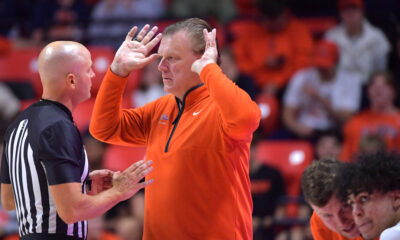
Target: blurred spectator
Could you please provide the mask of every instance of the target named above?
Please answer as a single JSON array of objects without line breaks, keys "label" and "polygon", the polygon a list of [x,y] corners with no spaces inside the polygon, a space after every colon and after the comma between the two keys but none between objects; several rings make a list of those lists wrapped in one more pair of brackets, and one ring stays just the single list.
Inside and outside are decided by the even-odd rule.
[{"label": "blurred spectator", "polygon": [[121,202],[108,211],[105,215],[105,230],[113,232],[117,235],[123,240],[140,240],[142,239],[144,219],[144,192],[145,191],[141,190],[131,198],[125,201]]},{"label": "blurred spectator", "polygon": [[162,81],[161,73],[158,69],[159,60],[155,60],[144,68],[142,72],[140,81],[139,86],[132,94],[132,106],[139,107],[144,105],[159,98],[165,94]]},{"label": "blurred spectator", "polygon": [[324,131],[319,133],[316,139],[315,148],[315,159],[319,160],[324,159],[330,158],[333,159],[339,159],[339,158],[341,151],[343,141],[341,136],[340,135],[340,131],[330,130],[326,131]]},{"label": "blurred spectator", "polygon": [[400,81],[400,23],[397,27],[397,31],[396,48],[397,50],[395,55],[396,55],[395,61],[394,64],[394,72],[396,80],[396,81]]},{"label": "blurred spectator", "polygon": [[9,39],[17,40],[20,38],[24,38],[29,37],[30,31],[30,23],[32,12],[32,8],[36,1],[16,0],[2,0],[0,3],[0,35]]},{"label": "blurred spectator", "polygon": [[263,164],[254,159],[250,159],[250,171],[251,189],[253,204],[253,230],[254,240],[273,239],[276,233],[273,224],[275,215],[284,215],[277,212],[284,211],[279,205],[279,199],[285,195],[285,187],[282,176],[278,170]]},{"label": "blurred spectator", "polygon": [[364,136],[371,135],[375,135],[384,139],[388,151],[395,150],[399,151],[400,147],[400,114],[394,103],[396,95],[396,83],[392,75],[387,72],[379,72],[372,75],[371,79],[368,86],[368,96],[370,103],[370,107],[350,119],[343,128],[344,142],[343,149],[341,155],[341,160],[350,161],[354,158],[354,154],[360,150],[360,141]]},{"label": "blurred spectator", "polygon": [[211,16],[216,18],[219,22],[226,23],[234,18],[237,14],[237,10],[233,0],[200,0],[202,1],[194,0],[173,0],[169,8],[169,14],[174,18],[184,18],[195,17],[206,18]]},{"label": "blurred spectator", "polygon": [[102,216],[88,220],[88,235],[87,240],[123,240],[115,234],[111,232],[106,230],[104,218]]},{"label": "blurred spectator", "polygon": [[14,25],[17,18],[17,1],[13,0],[4,0],[0,1],[0,35],[8,37],[9,32],[10,32]]},{"label": "blurred spectator", "polygon": [[123,217],[119,219],[118,218],[118,222],[116,226],[116,231],[118,235],[119,236],[124,240],[141,240],[142,238],[142,231],[141,226],[138,220],[134,218],[130,217]]},{"label": "blurred spectator", "polygon": [[144,216],[144,191],[141,191],[129,200],[129,211],[131,216],[139,220],[139,221],[143,226]]},{"label": "blurred spectator", "polygon": [[261,119],[258,131],[262,134],[264,138],[268,139],[276,133],[280,128],[280,114],[281,116],[280,110],[281,110],[279,101],[277,97],[272,95],[266,94],[257,94],[256,101],[261,111]]},{"label": "blurred spectator", "polygon": [[19,112],[20,108],[20,101],[11,91],[8,87],[8,86],[3,83],[0,82],[0,136],[3,136],[4,132],[8,126],[8,125],[14,118]]},{"label": "blurred spectator", "polygon": [[250,25],[241,32],[236,34],[233,46],[235,56],[240,70],[245,73],[250,75],[255,79],[258,89],[263,92],[270,94],[276,94],[278,90],[283,88],[296,70],[310,66],[313,47],[313,41],[310,33],[304,24],[291,15],[285,7],[285,1],[281,0],[265,0],[259,2],[259,8],[263,15],[261,23]]},{"label": "blurred spectator", "polygon": [[378,135],[370,134],[372,135],[366,135],[361,138],[360,141],[359,147],[361,155],[362,154],[375,154],[379,152],[385,152],[386,148],[386,144],[384,140]]},{"label": "blurred spectator", "polygon": [[140,191],[134,196],[128,200],[117,205],[111,211],[107,212],[108,218],[107,223],[107,227],[113,230],[123,240],[141,240],[142,238],[144,218],[144,192]]},{"label": "blurred spectator", "polygon": [[57,40],[72,40],[80,42],[84,41],[84,31],[86,28],[88,23],[90,10],[88,6],[84,1],[78,0],[40,0],[33,11],[33,29],[32,40],[35,45],[40,45],[46,42]]},{"label": "blurred spectator", "polygon": [[226,48],[223,48],[220,54],[221,60],[221,68],[228,78],[235,82],[239,87],[246,91],[253,100],[255,100],[256,94],[256,90],[253,78],[240,72],[236,63],[232,52],[230,48],[228,47],[224,47]]},{"label": "blurred spectator", "polygon": [[343,123],[359,109],[359,103],[361,88],[358,81],[355,76],[340,69],[337,69],[338,51],[336,44],[326,41],[322,41],[317,44],[313,60],[314,67],[302,70],[296,73],[291,80],[285,93],[284,98],[283,121],[287,128],[296,136],[304,138],[311,138],[317,130],[320,131],[327,130],[339,126]]},{"label": "blurred spectator", "polygon": [[86,130],[86,134],[84,134],[84,143],[89,163],[91,170],[97,170],[104,169],[103,163],[104,153],[107,146],[107,144],[103,143],[92,137],[88,130],[87,132]]},{"label": "blurred spectator", "polygon": [[287,0],[287,4],[291,10],[296,16],[303,17],[316,17],[325,16],[329,17],[331,16],[335,16],[336,12],[335,8],[338,0],[325,0],[321,1],[309,0]]},{"label": "blurred spectator", "polygon": [[165,10],[165,1],[161,0],[100,0],[94,8],[91,17],[91,22],[88,31],[88,36],[90,44],[103,45],[108,45],[117,49],[121,43],[121,39],[125,38],[127,32],[135,25],[140,29],[147,23],[150,24],[154,21],[164,16]]},{"label": "blurred spectator", "polygon": [[390,50],[390,45],[387,39],[381,30],[373,26],[364,18],[363,7],[363,0],[339,0],[339,9],[341,21],[341,24],[328,31],[326,34],[326,38],[338,44],[340,51],[340,55],[339,68],[343,69],[358,75],[359,78],[363,84],[366,84],[371,74],[372,73],[378,70],[386,70],[388,59],[388,54]]}]

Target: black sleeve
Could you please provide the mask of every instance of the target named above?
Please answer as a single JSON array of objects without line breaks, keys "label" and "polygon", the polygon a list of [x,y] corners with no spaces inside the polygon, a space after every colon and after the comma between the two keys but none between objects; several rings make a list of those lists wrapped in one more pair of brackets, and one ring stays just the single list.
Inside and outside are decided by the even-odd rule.
[{"label": "black sleeve", "polygon": [[83,148],[79,133],[75,126],[71,123],[64,121],[59,121],[46,128],[41,134],[39,138],[39,157],[44,165],[49,185],[53,185],[71,182],[80,182],[80,176],[81,170],[80,163],[80,159],[82,155]]},{"label": "black sleeve", "polygon": [[6,150],[7,148],[4,142],[3,147],[3,149],[1,163],[1,171],[0,182],[3,183],[7,184],[11,184],[11,182],[9,174],[9,169],[8,162],[6,156]]}]

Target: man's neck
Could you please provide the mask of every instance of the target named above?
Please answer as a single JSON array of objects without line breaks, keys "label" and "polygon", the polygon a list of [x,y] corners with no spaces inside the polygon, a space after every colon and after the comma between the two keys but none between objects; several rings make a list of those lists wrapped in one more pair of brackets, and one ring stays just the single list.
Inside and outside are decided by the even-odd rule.
[{"label": "man's neck", "polygon": [[376,105],[371,104],[371,110],[374,112],[384,114],[389,114],[397,112],[397,110],[395,106],[391,104],[383,105],[374,104]]},{"label": "man's neck", "polygon": [[71,99],[60,96],[54,96],[50,94],[43,93],[42,98],[43,99],[49,100],[61,103],[62,104],[66,107],[67,107],[72,113],[75,108],[74,104],[72,103]]},{"label": "man's neck", "polygon": [[362,24],[361,22],[360,25],[356,27],[350,28],[346,28],[346,32],[349,37],[351,38],[356,37],[362,34],[363,29]]}]

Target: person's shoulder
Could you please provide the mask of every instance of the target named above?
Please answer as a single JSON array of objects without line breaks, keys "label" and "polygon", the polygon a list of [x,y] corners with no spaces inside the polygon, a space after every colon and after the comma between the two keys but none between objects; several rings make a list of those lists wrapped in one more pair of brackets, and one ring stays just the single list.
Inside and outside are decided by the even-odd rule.
[{"label": "person's shoulder", "polygon": [[46,125],[42,126],[38,132],[38,138],[46,142],[53,142],[57,144],[64,144],[66,140],[67,141],[73,142],[77,144],[81,143],[81,139],[79,131],[75,125],[71,122],[64,119],[59,119],[57,120],[48,122]]},{"label": "person's shoulder", "polygon": [[380,236],[380,240],[396,240],[400,239],[400,227],[399,222],[398,224],[394,226],[383,231]]},{"label": "person's shoulder", "polygon": [[51,125],[57,123],[62,123],[68,125],[74,125],[73,121],[70,118],[67,113],[58,107],[52,104],[47,104],[45,105],[37,106],[37,109],[32,110],[37,114],[36,117],[39,123],[43,124],[44,125]]},{"label": "person's shoulder", "polygon": [[369,21],[365,20],[364,19],[363,25],[366,31],[367,35],[367,36],[372,37],[378,37],[386,39],[385,35],[383,31],[377,27],[371,24]]},{"label": "person's shoulder", "polygon": [[299,81],[303,82],[307,81],[311,81],[316,78],[318,77],[317,71],[316,68],[312,67],[308,67],[310,68],[305,68],[301,69],[294,73],[291,80],[289,81]]},{"label": "person's shoulder", "polygon": [[53,103],[51,103],[44,101],[40,101],[34,104],[33,104],[24,112],[26,116],[32,123],[33,127],[40,131],[50,127],[60,128],[62,125],[64,129],[75,129],[76,127],[70,115],[66,111],[62,109],[58,106]]},{"label": "person's shoulder", "polygon": [[364,122],[371,119],[374,115],[369,109],[365,109],[367,110],[362,110],[362,111],[358,113],[353,116],[347,121],[346,125],[351,125],[358,128],[362,126]]},{"label": "person's shoulder", "polygon": [[325,36],[326,39],[329,40],[333,41],[340,37],[344,37],[345,36],[345,32],[344,28],[342,24],[337,24],[339,25],[334,26],[326,31]]}]

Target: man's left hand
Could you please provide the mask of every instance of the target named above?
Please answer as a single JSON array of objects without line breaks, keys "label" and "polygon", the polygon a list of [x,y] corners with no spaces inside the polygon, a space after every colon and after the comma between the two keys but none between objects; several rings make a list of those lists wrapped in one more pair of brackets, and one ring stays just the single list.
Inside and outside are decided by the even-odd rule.
[{"label": "man's left hand", "polygon": [[91,186],[91,190],[87,192],[90,195],[95,195],[105,190],[109,189],[112,185],[112,180],[114,172],[110,170],[104,169],[102,170],[98,170],[92,171],[89,175],[89,176],[92,181]]},{"label": "man's left hand", "polygon": [[216,63],[218,55],[218,53],[216,41],[216,29],[214,29],[210,32],[209,32],[205,29],[204,28],[203,32],[206,45],[204,53],[201,58],[193,62],[191,69],[192,71],[197,73],[200,74],[202,70],[207,64],[212,63]]}]

